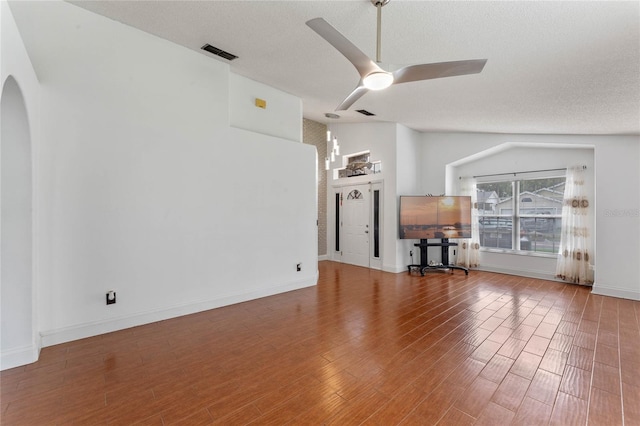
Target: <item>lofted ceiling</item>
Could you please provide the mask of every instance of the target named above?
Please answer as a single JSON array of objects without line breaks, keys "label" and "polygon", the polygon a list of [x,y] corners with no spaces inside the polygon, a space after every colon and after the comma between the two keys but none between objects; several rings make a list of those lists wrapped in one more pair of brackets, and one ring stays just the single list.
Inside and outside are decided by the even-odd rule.
[{"label": "lofted ceiling", "polygon": [[[487,58],[488,62],[480,74],[401,84],[379,92],[369,92],[346,111],[339,112],[341,122],[392,121],[420,131],[447,131],[548,134],[640,134],[640,2],[546,1],[421,1],[391,0],[382,10],[382,63],[399,65]],[[359,76],[355,69],[341,54],[304,24],[307,20],[321,16],[370,57],[375,58],[376,40],[376,9],[369,0],[317,1],[70,1],[75,5],[163,38],[230,65],[233,72],[302,98],[305,118],[326,123],[325,113],[332,112],[357,85]],[[200,49],[206,42],[240,57],[230,63]],[[373,118],[361,115],[356,109],[364,109],[376,114]]]}]

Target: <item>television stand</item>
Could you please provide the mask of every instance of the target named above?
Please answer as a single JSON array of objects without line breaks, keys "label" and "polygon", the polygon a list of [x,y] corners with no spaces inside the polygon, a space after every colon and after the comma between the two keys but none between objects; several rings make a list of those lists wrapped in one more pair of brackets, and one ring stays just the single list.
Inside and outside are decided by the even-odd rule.
[{"label": "television stand", "polygon": [[[452,246],[456,246],[459,244],[451,241],[450,243],[448,238],[443,238],[438,242],[429,243],[429,239],[421,239],[419,243],[413,245],[420,248],[420,265],[408,265],[408,270],[410,273],[412,269],[419,269],[421,275],[424,276],[426,270],[451,270],[453,274],[454,269],[463,270],[467,276],[468,274],[468,269],[457,265],[449,264],[449,255],[448,248]],[[430,265],[428,262],[427,248],[434,246],[441,246],[441,264],[436,264]]]}]

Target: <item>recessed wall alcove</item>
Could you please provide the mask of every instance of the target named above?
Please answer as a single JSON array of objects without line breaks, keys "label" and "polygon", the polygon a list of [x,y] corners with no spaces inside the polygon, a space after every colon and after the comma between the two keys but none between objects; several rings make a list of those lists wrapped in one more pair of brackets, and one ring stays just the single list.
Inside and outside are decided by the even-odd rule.
[{"label": "recessed wall alcove", "polygon": [[1,300],[1,329],[0,352],[2,356],[2,369],[10,368],[21,364],[26,354],[33,352],[33,290],[32,267],[33,263],[32,236],[32,168],[31,141],[28,118],[23,95],[17,82],[13,77],[9,76],[4,82],[1,98],[1,133],[0,158],[1,186],[0,190],[1,244],[0,260],[1,266],[0,296]]},{"label": "recessed wall alcove", "polygon": [[[566,172],[560,170],[571,166],[582,165],[587,167],[586,180],[590,190],[589,199],[595,199],[595,150],[593,145],[578,143],[510,142],[506,142],[474,153],[450,163],[445,166],[447,194],[457,194],[459,182],[464,178],[476,177],[483,182],[511,179],[515,172],[520,178],[532,178],[555,177]],[[551,280],[555,279],[556,256],[529,255],[500,249],[490,250],[482,249],[480,253],[480,270],[524,276]],[[591,228],[596,230],[595,220]],[[598,258],[596,253],[596,263]]]}]

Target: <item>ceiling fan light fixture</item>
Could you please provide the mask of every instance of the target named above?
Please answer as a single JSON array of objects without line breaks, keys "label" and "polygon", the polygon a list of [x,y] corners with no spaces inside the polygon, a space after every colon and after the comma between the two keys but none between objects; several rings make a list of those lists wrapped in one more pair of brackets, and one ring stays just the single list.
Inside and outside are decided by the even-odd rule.
[{"label": "ceiling fan light fixture", "polygon": [[369,74],[363,78],[363,84],[367,89],[372,90],[381,90],[387,88],[393,84],[394,78],[392,74],[387,72],[381,71],[377,71]]}]

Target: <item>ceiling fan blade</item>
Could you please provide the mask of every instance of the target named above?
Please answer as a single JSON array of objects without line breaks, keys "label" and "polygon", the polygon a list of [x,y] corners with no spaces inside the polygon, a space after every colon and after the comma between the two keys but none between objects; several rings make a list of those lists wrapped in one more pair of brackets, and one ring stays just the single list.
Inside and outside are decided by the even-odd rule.
[{"label": "ceiling fan blade", "polygon": [[315,18],[306,22],[307,25],[347,58],[355,67],[362,78],[372,72],[381,70],[377,64],[373,61],[338,31],[322,18]]},{"label": "ceiling fan blade", "polygon": [[370,90],[362,85],[362,81],[351,93],[336,109],[336,111],[343,111],[348,109],[354,103],[365,94]]},{"label": "ceiling fan blade", "polygon": [[394,84],[455,76],[480,73],[483,69],[487,61],[486,59],[480,59],[478,60],[469,60],[448,62],[425,64],[407,66],[393,72],[394,80]]}]

